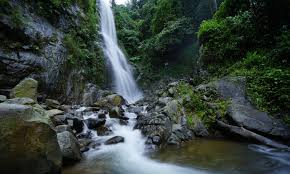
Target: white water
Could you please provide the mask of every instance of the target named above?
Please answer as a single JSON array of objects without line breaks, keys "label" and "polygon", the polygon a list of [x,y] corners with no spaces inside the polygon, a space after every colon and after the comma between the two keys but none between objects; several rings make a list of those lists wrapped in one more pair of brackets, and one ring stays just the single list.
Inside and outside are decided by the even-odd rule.
[{"label": "white water", "polygon": [[105,55],[109,61],[113,72],[113,83],[115,92],[123,96],[129,103],[133,103],[137,101],[142,98],[142,92],[138,88],[134,78],[133,79],[133,74],[131,68],[126,59],[126,57],[118,45],[118,42],[116,32],[114,17],[111,8],[109,0],[100,0],[100,5],[101,27],[101,31],[104,41],[104,48],[103,50]]},{"label": "white water", "polygon": [[104,141],[112,137],[117,136],[121,136],[125,138],[125,142],[114,145],[102,145],[99,150],[92,150],[86,153],[87,160],[92,160],[96,159],[106,161],[107,165],[108,165],[105,170],[111,174],[204,174],[208,172],[206,172],[189,168],[177,166],[172,164],[168,164],[155,161],[146,156],[145,138],[144,138],[139,130],[134,130],[135,121],[137,116],[136,114],[126,112],[125,115],[126,117],[130,118],[128,126],[121,125],[114,119],[108,117],[106,124],[113,132],[113,134],[109,136],[105,137],[98,137]]}]

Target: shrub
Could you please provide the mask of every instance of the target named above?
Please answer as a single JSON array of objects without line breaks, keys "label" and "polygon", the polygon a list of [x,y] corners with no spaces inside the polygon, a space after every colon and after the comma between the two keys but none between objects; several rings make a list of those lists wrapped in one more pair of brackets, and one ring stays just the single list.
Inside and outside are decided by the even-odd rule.
[{"label": "shrub", "polygon": [[[200,42],[203,46],[201,56],[201,60],[204,65],[211,66],[211,65],[219,67],[224,66],[228,66],[241,59],[245,56],[246,50],[256,48],[255,30],[251,18],[252,17],[250,12],[246,11],[236,16],[218,20],[219,19],[214,19],[203,22],[198,33],[199,38]],[[212,68],[216,70],[216,67]]]},{"label": "shrub", "polygon": [[168,23],[168,25],[158,34],[152,38],[148,40],[146,40],[142,46],[143,46],[143,51],[148,55],[147,60],[154,65],[159,65],[169,60],[174,53],[175,52],[184,44],[193,37],[194,29],[193,31],[193,26],[188,18],[182,18],[178,20]]}]

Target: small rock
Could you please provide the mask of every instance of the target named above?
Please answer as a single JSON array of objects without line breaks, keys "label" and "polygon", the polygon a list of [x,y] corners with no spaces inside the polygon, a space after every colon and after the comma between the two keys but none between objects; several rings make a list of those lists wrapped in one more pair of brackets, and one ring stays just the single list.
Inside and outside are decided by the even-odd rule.
[{"label": "small rock", "polygon": [[83,147],[81,148],[80,149],[81,153],[83,153],[89,151],[90,148],[88,147]]},{"label": "small rock", "polygon": [[92,138],[92,134],[91,131],[85,131],[87,132],[83,132],[77,135],[77,138],[80,139],[88,139]]},{"label": "small rock", "polygon": [[89,129],[97,129],[99,127],[104,126],[105,122],[106,124],[106,119],[100,119],[90,118],[86,120],[85,121]]},{"label": "small rock", "polygon": [[77,133],[79,133],[83,131],[83,128],[84,124],[82,120],[78,118],[74,118],[73,121],[73,129],[76,130]]},{"label": "small rock", "polygon": [[107,136],[111,134],[112,132],[110,129],[104,126],[99,127],[97,128],[97,132],[98,136]]},{"label": "small rock", "polygon": [[167,141],[167,144],[172,145],[180,145],[181,142],[179,138],[173,133],[172,133]]},{"label": "small rock", "polygon": [[55,115],[60,115],[64,114],[64,111],[63,111],[56,109],[52,109],[47,111],[46,112],[49,117],[57,116]]},{"label": "small rock", "polygon": [[73,134],[67,131],[64,132],[60,133],[57,134],[57,136],[58,142],[63,156],[64,162],[73,161],[77,161],[81,160],[81,157],[80,146],[77,140],[73,135]]},{"label": "small rock", "polygon": [[65,115],[57,115],[50,117],[50,118],[52,122],[55,126],[67,124],[66,117]]},{"label": "small rock", "polygon": [[123,109],[119,108],[121,107],[116,106],[112,108],[111,108],[109,112],[111,118],[117,118],[122,117],[124,112]]},{"label": "small rock", "polygon": [[154,136],[152,139],[153,144],[160,145],[161,143],[161,138],[158,136]]},{"label": "small rock", "polygon": [[6,96],[2,95],[0,95],[0,103],[5,101],[7,98]]},{"label": "small rock", "polygon": [[105,145],[109,145],[121,143],[125,141],[124,137],[120,136],[116,136],[112,138],[111,138],[105,142]]},{"label": "small rock", "polygon": [[66,125],[58,125],[60,126],[56,126],[55,129],[57,133],[61,133],[67,131],[73,134],[73,132],[70,126]]},{"label": "small rock", "polygon": [[70,110],[72,110],[70,105],[61,105],[59,109],[68,113],[72,111]]},{"label": "small rock", "polygon": [[84,138],[85,139],[81,139],[77,140],[79,141],[79,144],[81,148],[87,146],[89,146],[92,142],[93,144],[93,140]]},{"label": "small rock", "polygon": [[209,136],[209,133],[203,123],[199,121],[198,120],[195,124],[194,128],[193,129],[194,134],[199,137],[205,137]]},{"label": "small rock", "polygon": [[104,111],[100,111],[99,113],[98,111],[98,118],[103,119],[107,118],[106,117],[106,113]]}]

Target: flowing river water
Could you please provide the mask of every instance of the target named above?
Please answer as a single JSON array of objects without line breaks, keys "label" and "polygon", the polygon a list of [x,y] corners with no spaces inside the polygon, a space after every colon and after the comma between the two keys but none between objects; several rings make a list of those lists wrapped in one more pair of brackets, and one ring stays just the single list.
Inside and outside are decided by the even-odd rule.
[{"label": "flowing river water", "polygon": [[[107,115],[106,127],[108,127],[113,131],[111,135],[107,136],[98,136],[96,131],[88,129],[84,131],[93,131],[93,140],[102,144],[99,148],[90,150],[83,154],[83,160],[74,166],[70,167],[64,169],[64,174],[289,174],[290,168],[290,153],[260,145],[256,145],[239,142],[223,140],[196,139],[183,144],[181,147],[169,146],[158,151],[150,151],[146,148],[145,139],[139,130],[134,129],[137,114],[126,112],[125,116],[130,118],[128,125],[120,125],[118,120],[111,118]],[[121,136],[125,138],[125,142],[113,145],[105,145],[102,143],[115,136]],[[99,118],[95,113],[90,115],[85,115],[84,118]],[[146,112],[145,107],[143,112]]]},{"label": "flowing river water", "polygon": [[[108,114],[106,117],[106,126],[112,130],[112,134],[108,136],[99,136],[95,130],[89,130],[86,125],[83,133],[89,131],[93,134],[92,139],[101,144],[98,148],[91,149],[83,154],[83,159],[80,163],[64,169],[64,174],[209,174],[213,173],[228,174],[290,174],[290,154],[286,152],[282,152],[263,146],[240,143],[222,140],[213,140],[197,139],[184,144],[183,147],[167,147],[156,152],[148,151],[145,144],[145,139],[139,130],[134,129],[137,115],[133,113],[126,112],[126,107],[124,107],[125,112],[125,116],[129,118],[129,123],[126,125],[121,125],[118,120],[111,118]],[[133,77],[131,68],[118,44],[113,13],[111,9],[109,0],[100,0],[101,32],[104,39],[104,53],[108,60],[112,71],[114,88],[115,92],[123,96],[131,104],[137,101],[143,97]],[[115,136],[121,136],[125,139],[124,143],[112,145],[104,145],[105,141]],[[83,115],[84,119],[93,118],[98,119],[98,114],[92,114],[88,115]],[[146,113],[146,107],[144,107],[144,113]]]}]

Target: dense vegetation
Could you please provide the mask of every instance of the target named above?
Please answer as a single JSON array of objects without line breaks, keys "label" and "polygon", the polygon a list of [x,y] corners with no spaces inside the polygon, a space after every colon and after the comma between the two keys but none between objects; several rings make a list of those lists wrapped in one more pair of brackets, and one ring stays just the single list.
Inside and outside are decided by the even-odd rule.
[{"label": "dense vegetation", "polygon": [[290,33],[289,24],[290,12],[290,2],[287,0],[277,1],[265,0],[246,1],[248,0],[225,0],[215,15],[213,19],[203,22],[198,33],[199,39],[202,45],[202,52],[200,56],[203,65],[209,72],[219,76],[228,74],[246,76],[247,78],[248,91],[252,100],[259,108],[273,113],[282,112],[286,114],[290,112],[290,71],[289,66],[290,42]]},{"label": "dense vegetation", "polygon": [[212,13],[212,9],[204,12],[200,12],[203,5],[208,6],[212,6],[211,1],[209,0],[204,1],[196,0],[143,0],[139,1],[132,1],[132,3],[126,6],[115,6],[116,20],[119,38],[126,49],[131,61],[135,63],[139,68],[144,76],[144,79],[151,79],[168,73],[172,76],[177,76],[177,74],[190,74],[193,70],[194,59],[197,52],[196,35],[195,33],[199,25],[200,21],[195,14],[199,10],[199,14],[204,18],[209,18]]}]

